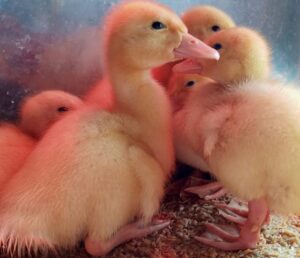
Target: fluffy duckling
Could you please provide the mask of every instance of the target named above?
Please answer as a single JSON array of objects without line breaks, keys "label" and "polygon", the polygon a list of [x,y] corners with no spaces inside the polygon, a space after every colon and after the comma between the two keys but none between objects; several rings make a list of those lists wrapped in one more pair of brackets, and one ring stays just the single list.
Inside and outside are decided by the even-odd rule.
[{"label": "fluffy duckling", "polygon": [[[271,69],[270,50],[268,44],[260,34],[248,28],[233,28],[216,33],[206,40],[206,43],[219,51],[221,56],[219,61],[215,62],[210,60],[202,60],[197,62],[188,60],[176,65],[173,69],[178,72],[183,72],[198,73],[194,80],[197,81],[200,75],[211,78],[224,85],[233,85],[241,82],[245,80],[258,79],[264,79],[268,77]],[[190,165],[201,170],[210,171],[208,166],[203,160],[190,154],[190,143],[187,143],[185,138],[181,139],[182,132],[180,124],[181,122],[179,118],[174,118],[179,120],[174,124],[177,156],[182,162],[188,158],[192,159],[191,163],[187,163]],[[194,186],[186,189],[187,192],[198,194],[200,196],[205,196],[206,200],[222,196],[226,192],[219,182],[214,182],[204,186]],[[186,87],[182,84],[178,86],[175,84],[169,86],[178,88],[178,91],[184,91]],[[172,102],[178,101],[171,96]],[[181,107],[184,100],[181,100]],[[191,137],[194,137],[191,131]],[[179,73],[176,77],[180,77]],[[181,75],[182,77],[187,75]]]},{"label": "fluffy duckling", "polygon": [[[246,28],[238,28],[220,32],[209,39],[206,43],[220,50],[221,57],[219,63],[205,62],[185,62],[174,67],[177,71],[191,68],[194,73],[198,65],[198,71],[201,75],[209,76],[217,82],[195,87],[189,95],[183,109],[176,113],[174,120],[175,128],[175,141],[177,155],[180,160],[196,167],[206,166],[229,191],[239,197],[249,201],[248,219],[242,224],[239,236],[233,236],[215,225],[208,223],[207,230],[217,235],[227,242],[210,240],[204,237],[196,237],[199,241],[208,245],[227,250],[235,250],[255,247],[258,241],[260,229],[263,224],[268,218],[269,210],[285,213],[300,212],[299,200],[300,194],[293,183],[299,181],[297,172],[298,166],[298,135],[300,131],[300,125],[297,120],[300,107],[297,100],[300,93],[296,89],[277,84],[273,81],[261,80],[267,78],[270,70],[270,52],[266,42],[256,33]],[[240,52],[238,56],[233,55]]]},{"label": "fluffy duckling", "polygon": [[0,168],[0,184],[1,186],[15,173],[21,168],[29,154],[32,152],[38,139],[40,139],[47,129],[64,114],[71,110],[74,110],[81,105],[81,100],[76,97],[61,91],[46,91],[31,97],[27,97],[25,103],[21,105],[21,109],[20,120],[17,126],[9,123],[2,123],[0,126],[0,143],[5,148],[1,148],[0,155],[2,160]]},{"label": "fluffy duckling", "polygon": [[186,11],[181,17],[188,29],[189,33],[201,40],[205,40],[213,34],[221,30],[225,30],[230,28],[235,27],[235,23],[231,17],[221,10],[215,7],[211,6],[195,6]]},{"label": "fluffy duckling", "polygon": [[[275,211],[283,214],[300,213],[300,194],[298,183],[300,179],[298,171],[300,166],[299,158],[300,146],[299,136],[300,132],[299,116],[300,112],[299,100],[300,96],[299,90],[285,85],[274,85],[274,81],[253,81],[240,84],[230,88],[223,88],[216,84],[208,84],[197,88],[183,109],[189,114],[197,105],[197,113],[185,118],[185,134],[188,128],[195,128],[198,132],[193,134],[193,139],[197,144],[197,151],[193,152],[194,156],[198,155],[207,165],[220,182],[233,194],[249,202],[249,208],[247,220],[242,223],[239,236],[232,235],[220,227],[210,223],[206,224],[208,231],[220,237],[223,241],[215,241],[202,236],[195,238],[202,243],[225,250],[235,250],[251,248],[255,248],[257,244],[261,227],[268,219],[269,211]],[[180,137],[192,138],[186,134]]]},{"label": "fluffy duckling", "polygon": [[[110,90],[105,87],[105,83],[101,82],[96,85],[96,86],[91,88],[87,93],[85,97],[85,100],[90,104],[94,104],[99,105],[102,107],[110,109],[113,104],[113,98],[111,93]],[[159,67],[152,70],[153,77],[163,86],[167,86],[170,77],[172,73],[172,66],[180,61],[174,61],[169,64],[165,64]],[[218,17],[214,17],[215,20],[218,20]],[[198,24],[199,28],[202,25]],[[220,15],[220,19],[223,18]],[[214,14],[211,12],[212,16]],[[217,11],[216,13],[214,15],[217,15]]]},{"label": "fluffy duckling", "polygon": [[61,91],[51,90],[49,91],[45,91],[31,97],[26,98],[21,108],[19,126],[25,133],[37,139],[41,138],[48,128],[57,121],[64,115],[70,111],[74,111],[81,107],[83,103],[81,99],[71,94]]},{"label": "fluffy duckling", "polygon": [[271,67],[271,52],[268,44],[262,35],[255,31],[247,28],[239,27],[221,31],[213,35],[204,42],[220,52],[220,60],[216,62],[212,60],[200,60],[197,62],[194,60],[187,60],[175,66],[173,71],[183,73],[196,73],[200,75],[206,76],[224,85],[228,85],[239,84],[241,81],[255,79],[265,79],[270,75]]},{"label": "fluffy duckling", "polygon": [[[207,83],[213,83],[214,81],[206,77],[201,76],[197,74],[188,74],[174,73],[171,77],[167,88],[167,92],[171,102],[173,111],[173,116],[184,107],[185,102],[194,87],[201,87],[201,85],[205,85]],[[208,171],[208,167],[204,165],[196,168],[200,169],[193,173],[182,187],[185,188],[185,192],[193,193],[198,195],[208,200],[214,199],[218,198],[222,196],[227,192],[222,186],[219,182],[214,182],[210,183],[200,178],[206,175],[202,171]],[[177,185],[177,182],[174,184]]]},{"label": "fluffy duckling", "polygon": [[[193,57],[205,57],[218,58],[218,53],[188,34],[186,28],[180,19],[168,9],[149,1],[130,1],[115,7],[106,20],[104,48],[105,58],[105,82],[113,88],[115,103],[112,112],[96,109],[89,106],[74,112],[58,122],[48,130],[23,167],[2,191],[0,197],[0,240],[12,250],[16,246],[20,252],[24,249],[29,248],[42,251],[46,249],[73,247],[80,239],[85,239],[85,248],[89,254],[99,256],[107,253],[116,246],[135,237],[143,236],[168,225],[169,221],[156,221],[151,223],[152,217],[157,211],[164,192],[164,185],[171,172],[174,161],[171,128],[171,115],[167,97],[164,91],[152,78],[150,74],[151,68],[180,58]],[[141,218],[139,222],[133,222],[136,217]]]},{"label": "fluffy duckling", "polygon": [[195,74],[190,74],[174,73],[170,78],[167,89],[167,93],[170,98],[171,104],[172,104],[173,112],[176,112],[182,108],[187,97],[194,85],[200,85],[207,82],[212,82],[212,80],[208,78]]},{"label": "fluffy duckling", "polygon": [[[195,6],[186,11],[181,17],[188,29],[189,33],[201,40],[206,40],[210,36],[216,32],[234,27],[235,27],[235,24],[231,17],[221,10],[216,8],[212,6]],[[153,74],[154,78],[158,80],[162,85],[166,87],[169,83],[170,78],[172,75],[172,67],[178,62],[173,62],[175,63],[166,64],[157,68],[153,69]]]}]

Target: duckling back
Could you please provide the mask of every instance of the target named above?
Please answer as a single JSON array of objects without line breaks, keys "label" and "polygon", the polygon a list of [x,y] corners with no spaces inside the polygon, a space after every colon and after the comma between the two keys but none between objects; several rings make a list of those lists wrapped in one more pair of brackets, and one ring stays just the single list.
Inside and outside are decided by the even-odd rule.
[{"label": "duckling back", "polygon": [[299,118],[300,112],[300,106],[299,102],[300,94],[298,89],[288,86],[265,81],[263,82],[251,82],[243,84],[229,92],[221,101],[221,108],[229,110],[220,128],[209,158],[209,164],[219,180],[234,194],[242,198],[249,200],[265,197],[269,203],[270,209],[282,213],[300,213],[300,191],[299,187],[300,177],[300,122]]}]

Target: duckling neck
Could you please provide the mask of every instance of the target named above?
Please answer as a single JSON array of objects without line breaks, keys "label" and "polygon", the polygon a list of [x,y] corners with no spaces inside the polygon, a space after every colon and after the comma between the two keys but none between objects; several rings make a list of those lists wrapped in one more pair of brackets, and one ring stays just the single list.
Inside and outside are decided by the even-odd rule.
[{"label": "duckling neck", "polygon": [[171,129],[171,115],[170,104],[164,89],[153,79],[149,70],[142,70],[132,69],[118,65],[113,65],[109,72],[110,75],[115,75],[109,78],[113,89],[115,102],[115,112],[129,115],[137,121],[139,128],[140,135],[138,136],[139,140],[145,143],[150,148],[157,161],[158,160],[165,171],[170,172],[173,165],[174,159]]}]

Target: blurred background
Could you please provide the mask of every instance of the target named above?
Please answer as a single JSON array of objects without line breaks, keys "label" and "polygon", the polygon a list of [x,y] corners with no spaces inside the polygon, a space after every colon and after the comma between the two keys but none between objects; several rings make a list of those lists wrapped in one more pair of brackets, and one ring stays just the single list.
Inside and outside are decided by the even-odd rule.
[{"label": "blurred background", "polygon": [[[112,0],[0,0],[0,119],[14,120],[16,117],[15,113],[19,102],[28,92],[51,88],[61,88],[79,95],[84,93],[86,88],[96,82],[100,75],[100,60],[99,43],[102,37],[97,31],[107,10],[118,1]],[[180,14],[192,6],[206,4],[215,6],[223,10],[233,17],[237,24],[254,28],[262,33],[268,40],[272,46],[273,58],[273,69],[275,74],[289,81],[300,80],[300,0],[291,0],[287,1],[277,0],[185,0],[159,0]],[[67,58],[72,61],[72,69],[69,73],[75,76],[64,76],[64,70],[69,69],[64,61],[66,52],[69,52]],[[58,79],[48,82],[49,75],[44,72],[43,66],[47,67],[52,66],[52,72]],[[78,76],[84,77],[85,69],[94,70],[88,81],[81,82]],[[95,60],[90,65],[92,56]],[[49,52],[46,56],[44,52]]]}]

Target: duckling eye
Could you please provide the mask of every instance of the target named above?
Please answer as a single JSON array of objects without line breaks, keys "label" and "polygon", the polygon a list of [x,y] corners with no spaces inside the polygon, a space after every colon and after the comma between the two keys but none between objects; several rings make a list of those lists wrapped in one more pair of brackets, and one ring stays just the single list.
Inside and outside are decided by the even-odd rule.
[{"label": "duckling eye", "polygon": [[220,26],[216,25],[214,25],[211,27],[212,31],[216,32],[220,30],[221,29]]},{"label": "duckling eye", "polygon": [[217,43],[213,45],[213,48],[217,50],[222,49],[222,45],[219,43]]},{"label": "duckling eye", "polygon": [[69,109],[67,107],[61,106],[63,107],[59,107],[57,110],[57,111],[62,113],[63,112],[67,112]]},{"label": "duckling eye", "polygon": [[188,81],[185,85],[187,87],[192,87],[195,83],[195,81],[191,80],[192,81]]},{"label": "duckling eye", "polygon": [[166,25],[161,22],[158,21],[154,21],[151,26],[152,28],[152,29],[156,30],[160,30],[166,28]]}]

